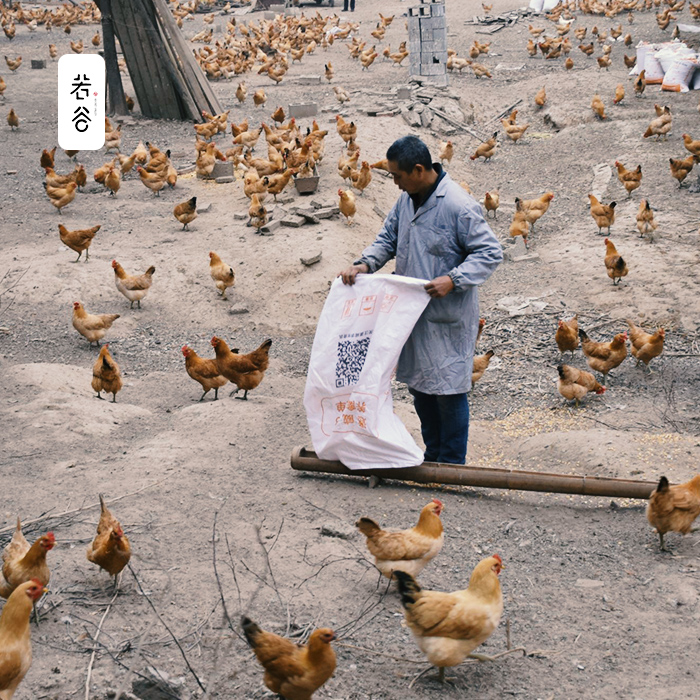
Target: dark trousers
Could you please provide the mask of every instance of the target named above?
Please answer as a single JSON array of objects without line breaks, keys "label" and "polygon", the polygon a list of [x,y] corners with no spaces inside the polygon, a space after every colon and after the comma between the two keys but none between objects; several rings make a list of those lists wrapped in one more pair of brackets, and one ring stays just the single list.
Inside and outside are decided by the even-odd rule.
[{"label": "dark trousers", "polygon": [[344,4],[343,11],[346,12],[348,11],[348,4],[350,5],[350,11],[354,13],[355,7],[355,0],[349,0],[349,2],[349,4],[348,2],[348,0],[344,0]]},{"label": "dark trousers", "polygon": [[441,395],[428,395],[413,389],[409,390],[414,399],[414,406],[420,420],[422,437],[425,444],[425,461],[459,464],[465,464],[469,426],[469,408],[467,394]]}]

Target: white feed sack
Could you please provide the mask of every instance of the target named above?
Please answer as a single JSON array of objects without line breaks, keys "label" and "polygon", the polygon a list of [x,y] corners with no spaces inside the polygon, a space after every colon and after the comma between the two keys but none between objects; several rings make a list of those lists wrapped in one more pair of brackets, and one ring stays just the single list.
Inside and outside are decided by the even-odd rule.
[{"label": "white feed sack", "polygon": [[424,289],[426,281],[394,275],[358,275],[354,286],[344,285],[339,277],[334,281],[318,322],[310,359],[304,398],[304,406],[314,449],[321,459],[338,460],[351,469],[395,468],[414,466],[423,463],[423,454],[393,409],[391,381],[402,347],[431,298]]},{"label": "white feed sack", "polygon": [[676,92],[688,92],[690,83],[694,73],[698,65],[698,60],[694,57],[681,57],[676,59],[671,65],[665,74],[662,85],[662,90]]}]

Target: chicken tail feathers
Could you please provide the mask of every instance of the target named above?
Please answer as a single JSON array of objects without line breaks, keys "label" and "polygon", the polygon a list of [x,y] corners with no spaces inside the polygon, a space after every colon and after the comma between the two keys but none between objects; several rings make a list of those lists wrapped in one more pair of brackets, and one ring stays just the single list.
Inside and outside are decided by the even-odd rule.
[{"label": "chicken tail feathers", "polygon": [[249,645],[254,649],[256,645],[256,639],[262,632],[261,628],[255,623],[244,615],[241,619],[241,623],[245,637]]},{"label": "chicken tail feathers", "polygon": [[358,529],[361,533],[367,537],[377,534],[380,530],[379,525],[374,521],[369,518],[362,517],[355,524]]},{"label": "chicken tail feathers", "polygon": [[582,341],[586,341],[590,339],[589,338],[586,332],[582,329],[580,327],[578,331],[579,337]]},{"label": "chicken tail feathers", "polygon": [[402,571],[393,571],[393,576],[397,579],[399,592],[402,604],[405,608],[415,603],[417,598],[417,594],[421,592],[421,588],[413,576]]},{"label": "chicken tail feathers", "polygon": [[107,509],[105,504],[103,495],[99,493],[99,498],[101,510],[102,513],[105,513]]},{"label": "chicken tail feathers", "polygon": [[662,476],[659,481],[656,491],[659,493],[666,493],[669,489],[669,482],[666,476]]}]

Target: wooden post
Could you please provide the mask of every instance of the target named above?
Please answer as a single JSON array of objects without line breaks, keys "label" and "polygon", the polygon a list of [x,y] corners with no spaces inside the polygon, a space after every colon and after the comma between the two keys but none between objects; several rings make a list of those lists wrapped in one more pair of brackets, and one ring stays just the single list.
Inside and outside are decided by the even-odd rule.
[{"label": "wooden post", "polygon": [[129,114],[125,99],[117,57],[111,6],[111,0],[96,0],[102,16],[101,20],[103,35],[104,57],[105,58],[108,95],[107,114],[112,115],[119,115],[123,116]]}]

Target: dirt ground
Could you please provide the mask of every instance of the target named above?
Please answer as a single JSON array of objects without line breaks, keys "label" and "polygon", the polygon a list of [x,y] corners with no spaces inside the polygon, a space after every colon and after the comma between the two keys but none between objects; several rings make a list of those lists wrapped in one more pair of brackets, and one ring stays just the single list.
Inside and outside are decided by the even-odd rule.
[{"label": "dirt ground", "polygon": [[[0,276],[7,272],[0,291],[19,281],[0,301],[0,412],[3,428],[0,546],[8,540],[17,514],[26,520],[70,512],[26,528],[31,537],[53,528],[59,544],[49,555],[52,577],[41,627],[33,629],[34,662],[15,700],[83,698],[91,650],[97,648],[89,698],[169,696],[143,690],[149,666],[182,681],[182,697],[202,697],[193,674],[143,594],[152,601],[212,698],[249,699],[267,697],[260,668],[244,642],[226,624],[214,569],[213,546],[228,612],[235,623],[243,611],[271,630],[303,638],[315,624],[339,630],[337,672],[317,697],[339,700],[414,698],[697,698],[700,538],[669,535],[673,554],[661,553],[641,502],[466,488],[418,487],[391,481],[371,491],[362,478],[315,477],[292,471],[289,460],[293,447],[310,443],[301,397],[314,329],[332,278],[374,238],[398,191],[379,173],[359,201],[355,227],[336,219],[260,237],[232,214],[248,210],[240,182],[219,185],[182,175],[175,190],[156,198],[131,174],[114,200],[93,180],[60,217],[42,192],[39,152],[56,144],[56,63],[31,71],[29,58],[47,57],[49,40],[68,53],[68,37],[19,27],[13,43],[1,38],[2,53],[24,55],[24,65],[15,75],[0,66],[8,86],[3,109],[15,108],[22,122],[18,132],[0,125]],[[574,48],[575,69],[526,55],[527,25],[546,26],[546,19],[525,19],[491,36],[492,81],[454,74],[449,89],[473,130],[486,136],[496,129],[494,117],[521,98],[518,120],[532,125],[517,146],[503,139],[489,164],[466,159],[479,142],[467,133],[455,133],[451,177],[468,182],[477,198],[497,186],[503,203],[493,227],[506,248],[514,198],[554,191],[555,200],[530,241],[538,260],[504,263],[482,289],[483,347],[497,355],[473,393],[469,464],[655,480],[684,481],[696,473],[700,448],[698,333],[700,321],[698,195],[678,188],[668,169],[668,157],[685,157],[681,133],[699,137],[698,93],[661,95],[656,87],[635,100],[617,41],[608,72]],[[433,496],[445,502],[446,547],[420,578],[425,588],[462,589],[478,560],[497,551],[507,566],[501,577],[505,603],[503,623],[482,650],[492,655],[506,648],[506,619],[513,645],[527,650],[492,663],[470,663],[455,670],[453,687],[424,677],[409,690],[410,677],[426,667],[406,627],[396,593],[382,584],[352,524],[364,514],[390,526],[408,527]],[[408,71],[379,60],[364,73],[341,42],[294,65],[278,88],[257,73],[246,75],[250,95],[263,86],[269,97],[266,110],[236,103],[236,81],[212,84],[233,121],[266,119],[276,106],[308,99],[320,103],[319,124],[329,130],[317,201],[332,202],[341,183],[335,166],[343,144],[333,128],[337,105],[330,85],[299,86],[296,77],[323,73],[323,62],[332,59],[337,83],[353,93],[343,113],[357,122],[363,159],[378,161],[396,136],[416,132],[436,151],[445,134],[407,126],[401,116],[369,117],[366,112],[408,80]],[[556,320],[575,313],[594,339],[610,339],[630,318],[648,327],[666,326],[666,349],[649,376],[629,359],[610,375],[608,392],[574,411],[556,393]],[[185,342],[208,357],[213,333],[247,351],[272,337],[271,366],[261,386],[244,402],[229,398],[199,403],[200,387],[187,377],[180,349]],[[108,580],[84,558],[97,521],[97,494],[123,499],[112,506],[132,542],[138,584],[128,570],[96,644],[91,641],[112,595]],[[617,289],[605,275],[602,240],[587,210],[597,166],[612,166],[617,158],[630,167],[641,163],[645,180],[629,201],[614,171],[601,196],[619,201],[611,238],[628,261],[630,274]],[[80,299],[89,311],[122,314],[106,337],[126,379],[116,404],[96,401],[89,385],[96,351],[71,328],[72,302]],[[178,168],[192,164],[192,125],[146,120],[137,111],[123,126],[125,153],[146,139],[171,150]],[[130,272],[156,265],[154,284],[141,309],[131,310],[113,284],[113,257]],[[381,47],[405,40],[406,1],[358,2],[359,35],[369,39],[377,9],[396,16]],[[478,28],[464,22],[482,10],[473,0],[448,0],[449,44],[465,56]],[[58,222],[72,229],[102,224],[84,265],[58,239]],[[208,277],[208,250],[216,250],[236,271],[236,285],[222,302]],[[656,101],[671,106],[675,123],[666,143],[641,139]],[[649,197],[660,223],[655,243],[639,239],[634,219],[641,197]],[[195,195],[207,210],[184,233],[172,215],[173,205]],[[635,41],[667,39],[650,13],[636,13],[630,30]],[[418,441],[420,429],[405,387],[395,386],[396,410]],[[602,96],[611,119],[594,122],[589,105],[595,91]],[[577,15],[575,26],[616,26],[619,20]],[[79,154],[89,173],[108,159],[103,152]],[[538,113],[532,98],[545,84],[550,105]],[[613,107],[612,92],[620,81],[628,87],[625,102]],[[79,26],[70,35],[88,42],[95,26]],[[565,126],[556,131],[543,118],[553,109]],[[183,28],[188,38],[203,27],[201,15]],[[298,260],[320,252],[323,259],[310,268]],[[57,171],[73,167],[59,150]],[[519,3],[503,1],[493,12],[515,9]],[[572,364],[585,368],[580,350]],[[677,21],[691,23],[687,8]]]}]

